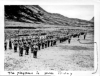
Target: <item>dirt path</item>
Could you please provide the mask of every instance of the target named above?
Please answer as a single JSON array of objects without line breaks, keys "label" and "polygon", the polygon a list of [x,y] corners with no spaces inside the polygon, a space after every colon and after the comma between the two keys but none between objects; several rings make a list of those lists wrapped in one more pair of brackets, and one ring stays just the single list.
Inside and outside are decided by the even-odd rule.
[{"label": "dirt path", "polygon": [[[56,71],[61,70],[72,71],[76,70],[77,71],[83,70],[81,71],[89,70],[89,71],[93,70],[94,66],[94,57],[93,44],[80,44],[77,40],[77,38],[73,38],[75,39],[72,39],[71,44],[67,44],[69,43],[67,41],[63,43],[59,44],[59,42],[56,46],[47,48],[45,49],[41,49],[43,50],[38,51],[38,56],[37,56],[38,58],[37,59],[33,58],[33,54],[31,53],[28,54],[30,55],[25,55],[25,53],[23,57],[19,57],[19,53],[14,53],[13,50],[9,50],[5,51],[5,70],[10,71],[12,70],[17,71],[24,71],[22,70],[26,71],[41,70],[58,70]],[[90,37],[91,36],[86,37],[89,39]],[[85,43],[86,41],[85,39],[85,41],[83,40]]]}]

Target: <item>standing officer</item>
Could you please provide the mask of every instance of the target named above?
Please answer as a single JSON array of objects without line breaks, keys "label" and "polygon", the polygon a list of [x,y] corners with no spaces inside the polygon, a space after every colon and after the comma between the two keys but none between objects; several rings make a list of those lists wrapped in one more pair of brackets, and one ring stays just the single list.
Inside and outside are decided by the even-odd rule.
[{"label": "standing officer", "polygon": [[9,49],[12,49],[12,42],[10,38],[9,41]]}]

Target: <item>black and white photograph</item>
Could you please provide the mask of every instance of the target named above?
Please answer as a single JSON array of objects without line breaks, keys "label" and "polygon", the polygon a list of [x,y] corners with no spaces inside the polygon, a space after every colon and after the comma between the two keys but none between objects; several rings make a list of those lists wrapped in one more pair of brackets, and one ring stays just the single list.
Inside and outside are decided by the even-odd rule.
[{"label": "black and white photograph", "polygon": [[94,23],[95,16],[94,15],[94,5],[4,5],[4,71],[33,71],[37,70],[42,71],[42,70],[47,71],[94,71]]}]

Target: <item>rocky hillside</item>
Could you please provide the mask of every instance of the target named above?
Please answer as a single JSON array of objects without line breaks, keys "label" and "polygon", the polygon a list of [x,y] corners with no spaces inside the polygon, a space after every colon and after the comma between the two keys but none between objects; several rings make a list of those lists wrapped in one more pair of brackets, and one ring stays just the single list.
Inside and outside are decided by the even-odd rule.
[{"label": "rocky hillside", "polygon": [[41,8],[40,6],[36,5],[5,5],[5,21],[11,20],[10,21],[25,22],[37,24],[44,23],[44,24],[57,25],[74,26],[93,26],[93,22],[79,19],[69,18],[59,14],[54,13],[50,13]]}]

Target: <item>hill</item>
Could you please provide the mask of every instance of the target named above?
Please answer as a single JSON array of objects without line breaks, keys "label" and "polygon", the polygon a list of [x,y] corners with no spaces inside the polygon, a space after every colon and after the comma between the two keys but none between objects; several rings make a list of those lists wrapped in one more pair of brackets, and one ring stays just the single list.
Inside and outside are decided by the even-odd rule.
[{"label": "hill", "polygon": [[93,26],[93,22],[79,19],[65,17],[65,16],[55,13],[50,13],[41,8],[40,6],[36,5],[5,5],[5,21],[11,21],[24,22],[28,23],[39,24],[43,23],[44,24],[57,25],[72,26],[79,26],[77,27],[84,26]]}]

